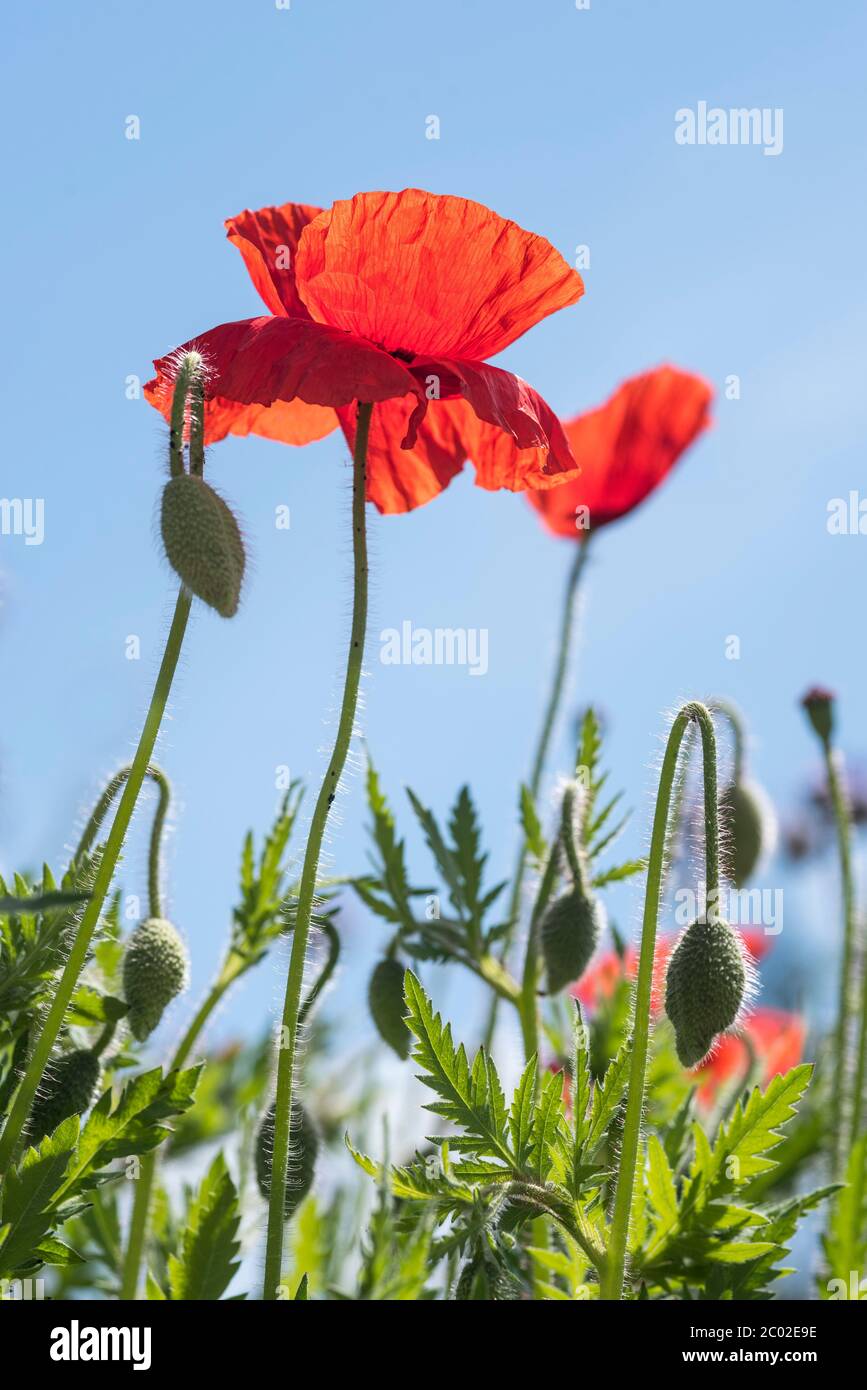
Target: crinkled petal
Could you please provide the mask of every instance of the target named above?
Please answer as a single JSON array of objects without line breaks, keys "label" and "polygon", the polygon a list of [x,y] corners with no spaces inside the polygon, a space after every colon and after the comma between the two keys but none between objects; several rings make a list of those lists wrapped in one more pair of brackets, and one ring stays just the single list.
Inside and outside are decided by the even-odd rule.
[{"label": "crinkled petal", "polygon": [[513,490],[553,486],[565,476],[577,477],[578,469],[560,420],[543,398],[519,376],[486,363],[441,358],[435,359],[415,358],[410,367],[425,397],[415,409],[407,443],[412,443],[414,425],[433,392],[444,400],[461,398],[469,408],[456,416],[464,432],[467,454],[475,462],[478,484],[489,489],[508,488]]},{"label": "crinkled petal", "polygon": [[[228,435],[246,436],[254,434],[290,445],[301,446],[322,438],[333,431],[338,423],[335,411],[328,407],[308,404],[298,398],[290,402],[277,401],[272,406],[242,405],[217,397],[205,401],[205,443],[209,445],[223,439]],[[163,375],[159,375],[144,386],[145,397],[170,421],[174,379]]]},{"label": "crinkled petal", "polygon": [[[518,450],[513,436],[501,426],[481,420],[467,398],[454,395],[447,399],[432,399],[422,409],[409,398],[381,402],[373,411],[368,449],[368,498],[384,513],[402,513],[421,506],[440,493],[470,460],[474,464],[476,485],[491,490],[503,488],[514,491],[554,485],[563,476],[574,477],[574,466],[565,474],[549,471],[567,464],[562,454],[552,465],[548,448],[540,444]],[[532,389],[513,378],[529,394],[537,419],[541,416],[560,443],[558,420]],[[355,407],[348,407],[337,412],[351,450],[355,439]],[[451,369],[446,379],[455,389],[460,384]],[[518,423],[523,430],[526,424],[523,415]],[[485,368],[485,375],[498,369]]]},{"label": "crinkled petal", "polygon": [[257,211],[245,210],[225,222],[228,238],[239,250],[255,286],[266,305],[274,314],[300,318],[309,318],[308,310],[298,295],[295,278],[295,259],[299,240],[304,227],[322,212],[320,208],[298,203],[287,203],[278,207],[266,207]]},{"label": "crinkled petal", "polygon": [[[376,405],[372,413],[367,456],[367,498],[384,514],[404,513],[423,505],[439,494],[462,469],[467,455],[453,412],[463,404],[459,402],[435,402],[429,408],[419,426],[412,447],[402,448],[412,411],[412,402],[405,400],[387,400]],[[347,405],[337,413],[351,452],[354,447],[356,427],[356,407]]]},{"label": "crinkled petal", "polygon": [[666,365],[626,381],[603,406],[577,417],[564,426],[576,460],[582,469],[580,479],[530,498],[553,534],[579,540],[586,532],[575,527],[579,508],[588,508],[590,530],[611,523],[634,509],[663,481],[680,456],[710,423],[711,387],[699,377]]},{"label": "crinkled petal", "polygon": [[150,384],[150,400],[169,391],[180,355],[192,349],[201,353],[206,363],[206,398],[243,405],[271,406],[275,402],[289,402],[299,399],[309,405],[337,407],[355,400],[378,401],[411,393],[417,396],[420,389],[404,365],[364,341],[312,321],[269,316],[216,326],[155,363],[158,381]]},{"label": "crinkled petal", "polygon": [[576,302],[584,292],[583,281],[551,244],[471,200],[410,189],[399,192],[368,192],[335,204],[305,227],[298,246],[296,269],[298,291],[314,319],[365,337],[389,351],[483,359],[499,352],[548,314]]}]

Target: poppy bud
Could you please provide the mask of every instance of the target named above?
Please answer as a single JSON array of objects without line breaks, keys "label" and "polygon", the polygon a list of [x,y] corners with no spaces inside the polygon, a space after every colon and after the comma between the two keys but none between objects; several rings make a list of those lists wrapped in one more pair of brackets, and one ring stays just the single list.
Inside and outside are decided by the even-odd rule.
[{"label": "poppy bud", "polygon": [[396,958],[385,958],[375,966],[370,979],[368,991],[368,1002],[371,1015],[381,1037],[404,1061],[409,1055],[412,1037],[405,1021],[406,1007],[404,999],[404,968]]},{"label": "poppy bud", "polygon": [[765,852],[770,852],[776,836],[775,819],[769,801],[762,789],[750,782],[734,781],[725,788],[720,797],[720,809],[726,834],[724,845],[728,876],[739,889],[752,875]]},{"label": "poppy bud", "polygon": [[127,1019],[133,1036],[143,1042],[159,1023],[166,1006],[186,987],[188,966],[187,949],[176,928],[166,919],[153,917],[140,924],[132,934],[124,956],[123,969],[124,992],[129,1009]]},{"label": "poppy bud", "polygon": [[801,702],[814,730],[821,740],[826,743],[830,740],[833,730],[834,704],[834,697],[833,693],[821,687],[813,687],[804,696]]},{"label": "poppy bud", "polygon": [[93,1101],[98,1088],[101,1068],[99,1057],[91,1050],[77,1049],[65,1054],[56,1061],[46,1075],[33,1103],[28,1126],[28,1141],[34,1144],[53,1132],[66,1119],[87,1110]]},{"label": "poppy bud", "polygon": [[182,473],[171,478],[165,487],[162,500],[161,529],[166,556],[181,580],[192,592],[224,617],[232,617],[237,610],[245,567],[245,553],[239,526],[231,510],[215,490],[199,475]]},{"label": "poppy bud", "polygon": [[678,1058],[684,1067],[693,1068],[707,1055],[717,1034],[729,1029],[735,1022],[748,994],[748,972],[739,938],[730,925],[721,919],[711,922],[700,918],[691,924],[682,935],[669,961],[666,980],[665,1010],[675,1030]]},{"label": "poppy bud", "polygon": [[603,905],[577,885],[573,889],[557,898],[546,911],[541,927],[541,946],[546,968],[548,992],[553,994],[579,978],[585,971],[597,946],[604,927],[605,915]]},{"label": "poppy bud", "polygon": [[[290,1148],[284,1204],[284,1216],[287,1221],[306,1196],[312,1185],[319,1146],[319,1136],[311,1117],[302,1105],[296,1102],[293,1106],[290,1139]],[[272,1103],[262,1120],[256,1141],[256,1175],[261,1196],[267,1201],[270,1195],[276,1105]]]}]

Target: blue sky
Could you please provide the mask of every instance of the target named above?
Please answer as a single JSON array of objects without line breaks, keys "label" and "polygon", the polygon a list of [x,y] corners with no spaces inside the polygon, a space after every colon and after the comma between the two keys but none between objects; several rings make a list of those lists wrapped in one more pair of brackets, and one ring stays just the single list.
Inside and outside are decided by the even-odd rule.
[{"label": "blue sky", "polygon": [[[107,3],[82,9],[47,0],[8,15],[0,101],[5,136],[2,378],[6,392],[2,496],[45,499],[45,543],[0,537],[0,637],[4,661],[0,739],[0,868],[59,862],[102,779],[131,754],[158,661],[174,591],[154,521],[165,466],[162,424],[144,401],[125,398],[127,377],[148,378],[150,359],[209,325],[258,313],[258,299],[221,225],[230,213],[293,199],[321,205],[363,189],[416,186],[473,197],[549,238],[569,259],[589,245],[585,300],[536,327],[502,356],[565,415],[603,400],[624,377],[667,359],[706,376],[719,390],[715,427],[643,510],[601,537],[589,572],[573,698],[605,710],[612,778],[638,812],[623,848],[642,850],[665,711],[684,696],[726,694],[743,704],[755,738],[754,770],[784,808],[816,766],[796,697],[817,679],[840,691],[843,741],[862,753],[865,662],[858,613],[866,539],[827,534],[827,502],[862,485],[865,402],[863,55],[867,17],[860,7],[784,3],[602,0],[579,12],[571,0],[444,0],[432,7],[391,0],[295,0],[283,11],[270,0]],[[302,451],[255,439],[226,441],[211,452],[209,475],[243,514],[253,564],[243,609],[232,623],[197,612],[159,753],[180,800],[168,859],[170,908],[192,945],[194,992],[207,983],[228,926],[242,833],[270,822],[279,764],[315,784],[324,767],[349,624],[349,471],[339,435]],[[522,497],[476,490],[469,470],[438,499],[409,517],[371,518],[373,594],[363,727],[386,787],[400,805],[407,782],[439,812],[468,780],[481,807],[495,874],[512,862],[516,784],[526,771],[551,662],[569,544],[549,539]],[[490,671],[480,679],[459,668],[382,666],[378,633],[408,618],[415,626],[487,628]],[[698,105],[783,108],[784,150],[677,145],[674,112]],[[795,881],[778,959],[827,958],[827,895],[822,878]],[[368,1028],[354,975],[372,959],[381,930],[352,904],[343,917],[349,966],[331,1003],[352,1030]],[[281,973],[267,964],[225,1010],[216,1030],[258,1034],[273,1017]],[[335,869],[350,873],[364,863],[363,796],[355,776],[330,841]],[[141,833],[133,836],[122,876],[127,892],[144,891]],[[633,928],[636,900],[627,893],[617,905],[623,928]],[[429,877],[428,861],[410,832],[418,878]],[[290,505],[291,530],[274,528],[277,505]],[[125,659],[128,635],[141,637],[142,660]],[[571,755],[565,723],[556,750],[562,768]],[[729,375],[741,378],[740,400],[721,395]],[[141,139],[125,139],[127,116],[140,117]],[[429,115],[440,117],[440,140],[424,136]],[[740,660],[725,657],[729,635],[740,637]]]}]

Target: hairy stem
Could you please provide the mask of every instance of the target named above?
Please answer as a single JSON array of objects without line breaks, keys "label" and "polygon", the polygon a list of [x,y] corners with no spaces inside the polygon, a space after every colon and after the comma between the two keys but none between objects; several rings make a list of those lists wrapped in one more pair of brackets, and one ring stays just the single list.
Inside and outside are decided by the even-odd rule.
[{"label": "hairy stem", "polygon": [[[845,1163],[847,1120],[847,1082],[850,1071],[848,1063],[848,1046],[852,1015],[852,979],[855,961],[856,909],[851,847],[852,833],[850,809],[841,774],[841,764],[829,737],[822,740],[831,802],[837,835],[843,906],[844,932],[838,991],[838,1009],[834,1040],[833,1088],[831,1102],[831,1135],[833,1147],[835,1175],[841,1174]],[[867,1045],[864,1034],[865,1023],[862,1016],[859,1059]],[[860,1099],[856,1091],[854,1097],[853,1116],[857,1112],[860,1118]],[[863,1061],[859,1070],[862,1087],[864,1078]],[[852,1137],[858,1137],[853,1129]]]},{"label": "hairy stem", "polygon": [[344,768],[354,727],[366,632],[368,597],[368,569],[365,510],[366,492],[366,460],[372,405],[359,402],[354,451],[352,521],[354,570],[353,617],[342,703],[333,752],[315,806],[303,864],[278,1047],[274,1135],[265,1260],[263,1297],[267,1302],[278,1298],[284,1243],[284,1208],[290,1138],[299,1012],[304,966],[324,832]]},{"label": "hairy stem", "polygon": [[538,1061],[539,1037],[537,989],[538,985],[538,936],[540,923],[556,883],[560,862],[559,835],[553,842],[534,906],[528,931],[520,998],[517,1005],[521,1024],[525,1062],[536,1056]]},{"label": "hairy stem", "polygon": [[650,1031],[650,1014],[658,918],[663,880],[670,808],[681,743],[690,721],[698,721],[702,735],[706,824],[706,871],[708,904],[717,900],[719,886],[715,743],[713,724],[708,710],[702,705],[690,702],[679,710],[670,731],[661,770],[651,838],[638,973],[635,987],[628,1095],[613,1216],[601,1290],[603,1300],[618,1301],[622,1298],[629,1230],[645,1091]]},{"label": "hairy stem", "polygon": [[86,904],[67,960],[31,1055],[0,1140],[0,1175],[4,1174],[14,1157],[33,1099],[57,1037],[78,978],[83,968],[152,754],[173,681],[190,612],[191,594],[181,588],[153,693],[136,752],[96,873],[90,898]]},{"label": "hairy stem", "polygon": [[[580,583],[590,543],[589,534],[576,548],[566,585],[554,673],[534,756],[529,785],[533,798],[537,798],[562,699],[575,625],[575,612]],[[513,878],[508,917],[510,929],[504,940],[501,957],[506,960],[514,931],[519,920],[524,881],[527,868],[527,839],[522,839]],[[484,1040],[486,1047],[490,1048],[496,1025],[499,997],[495,995],[491,1002]]]}]

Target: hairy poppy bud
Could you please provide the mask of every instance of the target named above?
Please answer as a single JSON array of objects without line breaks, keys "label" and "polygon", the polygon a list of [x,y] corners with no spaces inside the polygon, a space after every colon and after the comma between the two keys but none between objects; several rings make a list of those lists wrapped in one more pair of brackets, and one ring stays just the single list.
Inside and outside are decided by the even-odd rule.
[{"label": "hairy poppy bud", "polygon": [[404,968],[396,958],[385,958],[375,966],[370,979],[368,991],[368,1002],[371,1015],[380,1035],[403,1061],[409,1056],[412,1036],[405,1022],[406,1007],[404,999]]},{"label": "hairy poppy bud", "polygon": [[131,1033],[142,1042],[157,1026],[167,1005],[184,989],[187,981],[188,959],[186,946],[175,927],[166,919],[153,917],[140,924],[132,934],[124,955],[123,970],[124,991],[129,1010],[127,1017]]},{"label": "hairy poppy bud", "polygon": [[597,946],[604,927],[605,915],[603,905],[578,886],[556,899],[546,911],[541,928],[541,945],[547,973],[547,986],[549,993],[555,993],[579,978],[584,973]]},{"label": "hairy poppy bud", "polygon": [[691,924],[682,935],[669,961],[666,980],[665,1010],[675,1030],[678,1057],[684,1067],[693,1068],[708,1054],[716,1036],[734,1024],[748,993],[748,972],[739,938],[730,925],[721,919],[711,922],[701,918]]},{"label": "hairy poppy bud", "polygon": [[199,475],[182,473],[169,480],[163,492],[161,522],[162,537],[167,558],[184,584],[197,596],[225,617],[232,617],[237,610],[245,567],[245,552],[238,524],[231,510],[215,490]]},{"label": "hairy poppy bud", "polygon": [[727,833],[724,849],[728,874],[738,889],[751,877],[765,852],[771,852],[776,835],[774,815],[767,797],[760,787],[748,781],[736,781],[729,784],[721,794],[720,803],[723,825]]},{"label": "hairy poppy bud", "polygon": [[[284,1216],[287,1221],[306,1196],[312,1185],[319,1146],[319,1136],[311,1117],[302,1105],[293,1103],[290,1137],[290,1148],[284,1204]],[[269,1200],[271,1179],[276,1107],[272,1102],[262,1121],[256,1141],[256,1171],[259,1190],[265,1200]]]},{"label": "hairy poppy bud", "polygon": [[91,1050],[77,1049],[65,1054],[52,1064],[33,1103],[28,1128],[28,1142],[36,1143],[55,1130],[67,1118],[85,1112],[94,1100],[99,1084],[101,1066],[99,1057]]}]

